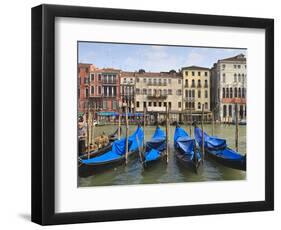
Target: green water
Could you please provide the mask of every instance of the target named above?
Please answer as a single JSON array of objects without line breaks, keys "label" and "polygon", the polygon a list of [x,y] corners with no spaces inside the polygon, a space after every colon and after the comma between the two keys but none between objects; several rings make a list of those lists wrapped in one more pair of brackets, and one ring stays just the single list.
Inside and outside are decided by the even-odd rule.
[{"label": "green water", "polygon": [[[121,165],[111,169],[91,176],[86,178],[78,178],[78,186],[84,187],[91,186],[121,185],[136,184],[145,184],[168,183],[209,181],[230,180],[242,180],[246,179],[246,172],[225,167],[210,159],[205,159],[203,166],[197,174],[187,169],[180,166],[175,159],[173,145],[173,137],[175,126],[170,126],[169,135],[170,141],[169,162],[167,165],[164,161],[158,163],[147,169],[143,170],[138,158],[139,157],[129,158],[130,160],[127,166]],[[224,125],[216,124],[214,130],[215,135],[226,139],[229,147],[235,149],[234,139],[235,135],[235,125]],[[239,126],[239,153],[246,154],[246,126]],[[117,127],[113,125],[95,127],[95,135],[99,135],[103,132],[107,133],[112,133]],[[150,139],[155,130],[155,126],[147,126],[145,129],[145,134],[146,140]],[[212,125],[205,125],[204,129],[207,133],[211,134]],[[137,126],[130,126],[130,134],[134,132]],[[189,132],[190,128],[189,126],[181,126],[184,128]],[[123,132],[126,127],[122,127]],[[161,128],[165,130],[165,126]],[[193,127],[192,129],[192,137],[193,135]]]}]

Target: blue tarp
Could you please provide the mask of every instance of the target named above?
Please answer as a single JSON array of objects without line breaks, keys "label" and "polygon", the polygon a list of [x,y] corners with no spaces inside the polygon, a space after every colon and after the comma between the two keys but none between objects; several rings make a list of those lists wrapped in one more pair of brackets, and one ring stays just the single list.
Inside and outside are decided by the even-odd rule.
[{"label": "blue tarp", "polygon": [[151,139],[151,140],[146,143],[146,152],[144,157],[146,162],[154,160],[156,160],[161,156],[161,152],[165,150],[166,148],[166,135],[164,131],[161,128],[157,127]]},{"label": "blue tarp", "polygon": [[132,152],[137,151],[140,146],[142,146],[143,142],[144,134],[143,130],[139,125],[137,129],[129,138],[129,142],[130,140],[132,143],[129,147],[129,152]]},{"label": "blue tarp", "polygon": [[117,112],[107,111],[102,111],[104,112],[99,112],[97,113],[99,117],[100,116],[116,116],[119,114]]},{"label": "blue tarp", "polygon": [[[184,129],[179,127],[176,127],[174,135],[174,144],[176,149],[183,154],[190,155],[190,160],[193,160],[194,154],[194,150],[196,146],[196,143],[194,139],[192,139]],[[197,152],[197,159],[201,159],[201,157],[198,151]]]},{"label": "blue tarp", "polygon": [[[227,140],[212,136],[207,135],[204,131],[204,146],[209,149],[217,150],[226,148],[227,144],[226,145],[226,141]],[[199,144],[201,147],[202,145],[202,130],[200,128],[196,127],[194,131],[194,135],[196,140]]]}]

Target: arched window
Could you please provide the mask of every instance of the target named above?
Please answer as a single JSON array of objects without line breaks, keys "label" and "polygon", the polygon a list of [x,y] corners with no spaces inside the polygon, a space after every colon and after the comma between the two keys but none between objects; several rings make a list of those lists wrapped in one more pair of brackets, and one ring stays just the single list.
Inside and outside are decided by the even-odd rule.
[{"label": "arched window", "polygon": [[187,99],[188,95],[188,90],[185,90],[185,96]]},{"label": "arched window", "polygon": [[186,79],[185,82],[185,87],[188,87],[188,79]]},{"label": "arched window", "polygon": [[227,110],[226,105],[223,105],[223,117],[225,118],[227,115]]},{"label": "arched window", "polygon": [[195,87],[195,81],[196,80],[192,79],[192,83],[191,87]]},{"label": "arched window", "polygon": [[201,90],[198,90],[198,98],[201,98]]},{"label": "arched window", "polygon": [[229,116],[232,117],[232,105],[229,105]]},{"label": "arched window", "polygon": [[234,98],[237,98],[238,94],[237,96],[237,88],[235,86],[234,93]]},{"label": "arched window", "polygon": [[240,105],[239,116],[240,114],[240,119],[243,119],[244,112],[243,109],[243,105]]},{"label": "arched window", "polygon": [[226,98],[229,98],[229,88],[226,88]]},{"label": "arched window", "polygon": [[225,83],[225,73],[223,73],[222,78],[222,82]]},{"label": "arched window", "polygon": [[234,77],[234,82],[237,82],[237,74],[235,72]]},{"label": "arched window", "polygon": [[234,89],[230,88],[230,98],[233,98],[233,90]]},{"label": "arched window", "polygon": [[201,80],[198,80],[198,84],[197,87],[200,88],[201,88]]},{"label": "arched window", "polygon": [[222,98],[225,98],[225,88],[223,88]]},{"label": "arched window", "polygon": [[242,98],[245,98],[246,91],[245,93],[246,89],[244,88],[242,88]]},{"label": "arched window", "polygon": [[208,110],[206,109],[208,109],[208,104],[209,103],[205,102],[204,109]]},{"label": "arched window", "polygon": [[205,90],[205,98],[208,98],[208,90]]},{"label": "arched window", "polygon": [[198,107],[199,111],[201,108],[201,104],[202,103],[198,102]]},{"label": "arched window", "polygon": [[241,76],[242,75],[238,74],[238,81],[241,82]]},{"label": "arched window", "polygon": [[241,88],[238,88],[238,97],[241,98]]}]

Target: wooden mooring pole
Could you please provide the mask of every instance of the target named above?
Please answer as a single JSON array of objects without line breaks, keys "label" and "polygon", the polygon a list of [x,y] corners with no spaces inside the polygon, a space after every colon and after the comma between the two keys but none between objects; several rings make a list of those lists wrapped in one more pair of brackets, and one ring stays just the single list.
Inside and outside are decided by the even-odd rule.
[{"label": "wooden mooring pole", "polygon": [[118,113],[119,111],[118,120],[118,138],[120,141],[121,135],[121,112],[119,107]]},{"label": "wooden mooring pole", "polygon": [[88,101],[87,116],[87,155],[89,160],[90,156],[90,114],[89,110],[90,112],[90,106]]},{"label": "wooden mooring pole", "polygon": [[239,117],[238,112],[238,106],[239,105],[235,104],[235,127],[236,125],[235,130],[235,146],[237,153],[238,151],[238,138],[239,134],[238,123],[238,115]]},{"label": "wooden mooring pole", "polygon": [[168,155],[169,157],[169,109],[167,105],[166,107],[166,163],[168,164],[169,159]]},{"label": "wooden mooring pole", "polygon": [[202,104],[202,109],[201,122],[202,138],[202,148],[201,146],[202,150],[202,162],[204,163],[205,158],[205,154],[204,141],[204,123],[203,125],[204,121],[204,104]]},{"label": "wooden mooring pole", "polygon": [[212,111],[212,136],[214,136],[214,111]]},{"label": "wooden mooring pole", "polygon": [[126,166],[128,162],[128,140],[129,136],[128,123],[128,107],[126,106],[125,118],[126,124],[126,146],[125,161]]},{"label": "wooden mooring pole", "polygon": [[189,112],[190,110],[190,118],[189,131],[190,136],[192,137],[192,122],[193,124],[192,115],[192,111],[190,108]]}]

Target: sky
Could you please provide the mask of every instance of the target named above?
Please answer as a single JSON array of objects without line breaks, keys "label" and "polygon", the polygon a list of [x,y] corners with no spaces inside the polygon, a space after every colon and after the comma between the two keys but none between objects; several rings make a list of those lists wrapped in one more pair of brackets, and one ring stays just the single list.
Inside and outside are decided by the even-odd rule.
[{"label": "sky", "polygon": [[79,63],[86,63],[93,64],[99,68],[111,67],[123,70],[124,71],[138,71],[139,69],[143,69],[147,72],[153,72],[168,71],[172,69],[178,70],[184,67],[193,65],[211,68],[217,60],[234,56],[242,53],[246,55],[246,49],[198,47],[177,46],[151,45],[128,44],[114,43],[81,42],[78,42],[78,59]]}]

